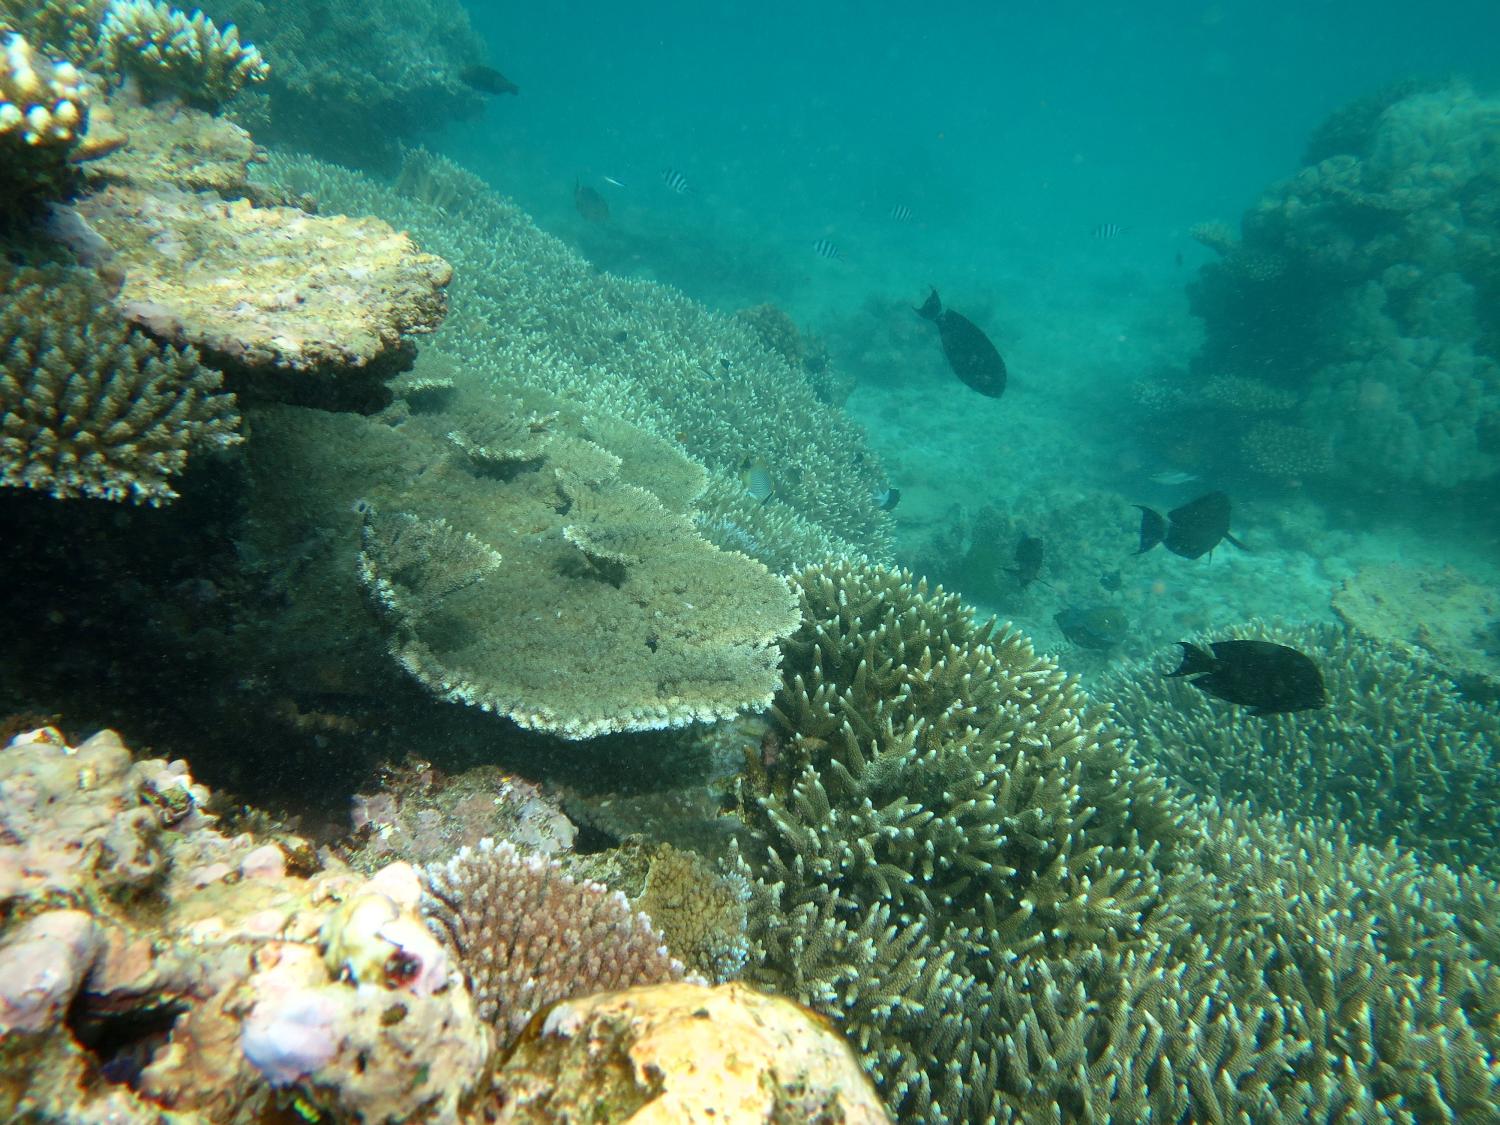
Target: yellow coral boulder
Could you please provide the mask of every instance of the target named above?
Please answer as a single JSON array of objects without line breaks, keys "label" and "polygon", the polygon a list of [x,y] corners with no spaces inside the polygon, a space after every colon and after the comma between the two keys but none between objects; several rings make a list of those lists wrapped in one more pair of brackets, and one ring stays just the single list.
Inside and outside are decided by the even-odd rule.
[{"label": "yellow coral boulder", "polygon": [[712,988],[680,983],[637,988],[559,1003],[530,1027],[497,1077],[498,1120],[513,1123],[583,1120],[651,1125],[709,1122],[725,1125],[804,1122],[884,1123],[890,1120],[849,1045],[819,1017],[788,1000],[764,995],[737,983]]}]

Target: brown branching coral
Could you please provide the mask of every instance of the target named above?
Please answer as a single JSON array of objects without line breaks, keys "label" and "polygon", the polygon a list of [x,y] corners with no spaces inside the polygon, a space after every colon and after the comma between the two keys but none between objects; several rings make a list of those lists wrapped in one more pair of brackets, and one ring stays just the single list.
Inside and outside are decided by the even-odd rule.
[{"label": "brown branching coral", "polygon": [[106,310],[106,297],[86,270],[0,270],[0,484],[41,490],[59,498],[90,497],[159,505],[177,497],[169,481],[184,470],[190,451],[226,447],[240,441],[234,396],[220,393],[220,374],[201,365],[192,349],[160,345],[118,321]]},{"label": "brown branching coral", "polygon": [[426,866],[424,908],[430,924],[451,949],[467,979],[481,1017],[495,1025],[502,1043],[513,1040],[537,1011],[559,1000],[638,985],[683,980],[688,973],[670,954],[647,916],[632,911],[624,896],[595,882],[571,880],[554,860],[522,853],[506,842],[483,841],[475,848],[463,848],[450,862]]}]

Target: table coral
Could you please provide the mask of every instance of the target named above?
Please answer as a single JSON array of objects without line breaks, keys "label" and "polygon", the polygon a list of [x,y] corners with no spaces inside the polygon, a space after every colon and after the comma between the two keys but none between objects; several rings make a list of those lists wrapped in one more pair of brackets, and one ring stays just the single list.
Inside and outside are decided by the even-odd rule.
[{"label": "table coral", "polygon": [[79,269],[0,269],[0,436],[0,485],[45,491],[58,498],[86,497],[160,505],[178,496],[171,483],[195,451],[225,448],[241,440],[234,396],[221,393],[221,376],[200,364],[194,349],[157,343],[113,317],[105,293],[90,272]]},{"label": "table coral", "polygon": [[669,983],[556,1004],[538,1028],[524,1037],[497,1076],[500,1120],[517,1123],[580,1119],[636,1125],[666,1125],[670,1122],[722,1121],[742,1125],[837,1121],[850,1125],[877,1125],[889,1120],[847,1045],[812,1014],[785,999],[764,996],[737,984],[710,988]]},{"label": "table coral", "polygon": [[[790,377],[785,360],[736,317],[715,314],[663,285],[603,275],[478,179],[447,161],[432,172],[447,183],[446,195],[464,202],[455,214],[402,194],[367,177],[315,161],[272,154],[254,177],[352,213],[378,214],[456,265],[452,311],[437,342],[458,364],[467,385],[522,385],[586,405],[591,415],[618,418],[680,447],[710,470],[711,484],[700,505],[702,533],[723,548],[751,553],[781,571],[833,555],[888,559],[891,547],[891,516],[878,510],[872,495],[886,483],[879,459],[848,415],[819,400],[806,380]],[[745,460],[761,459],[775,477],[776,495],[762,506],[736,481]]]},{"label": "table coral", "polygon": [[377,220],[311,216],[289,207],[258,207],[245,200],[230,202],[211,192],[191,192],[164,185],[149,189],[118,183],[78,201],[78,211],[110,245],[126,276],[118,301],[124,316],[166,342],[194,346],[214,365],[247,375],[243,386],[252,392],[260,384],[275,385],[270,393],[337,394],[339,387],[319,388],[318,381],[366,384],[411,364],[411,334],[432,331],[443,318],[451,269],[443,260],[417,251],[409,238]]}]

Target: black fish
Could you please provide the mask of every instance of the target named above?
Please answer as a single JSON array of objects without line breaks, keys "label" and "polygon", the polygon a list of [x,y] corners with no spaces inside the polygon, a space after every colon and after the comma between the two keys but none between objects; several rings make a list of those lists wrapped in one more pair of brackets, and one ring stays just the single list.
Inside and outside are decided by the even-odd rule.
[{"label": "black fish", "polygon": [[594,189],[575,180],[575,206],[581,216],[586,220],[593,223],[603,223],[609,221],[610,215],[608,203],[602,195]]},{"label": "black fish", "polygon": [[1224,539],[1243,550],[1249,549],[1229,533],[1230,515],[1230,500],[1226,492],[1216,491],[1204,495],[1178,508],[1171,510],[1166,517],[1147,507],[1135,505],[1142,513],[1138,554],[1147,552],[1159,543],[1164,543],[1168,550],[1183,557],[1195,559],[1211,551]]},{"label": "black fish", "polygon": [[984,332],[964,316],[953,311],[943,309],[935,287],[926,302],[916,312],[937,324],[944,353],[954,374],[968,386],[986,396],[997,398],[1003,394],[1006,385],[1007,373],[1003,358]]},{"label": "black fish", "polygon": [[1179,642],[1183,650],[1182,664],[1170,677],[1198,676],[1189,683],[1206,693],[1231,703],[1249,707],[1253,715],[1261,716],[1322,708],[1327,702],[1324,684],[1318,667],[1308,656],[1287,646],[1260,640],[1230,640],[1211,643],[1212,655],[1187,642]]},{"label": "black fish", "polygon": [[1015,552],[1016,565],[1011,571],[1018,583],[1023,589],[1033,582],[1038,580],[1043,559],[1044,541],[1039,537],[1028,536],[1023,533]]},{"label": "black fish", "polygon": [[460,71],[458,77],[463,83],[480,92],[491,95],[518,94],[520,88],[491,66],[479,64],[466,67]]},{"label": "black fish", "polygon": [[875,491],[873,497],[878,509],[884,512],[894,511],[901,499],[901,489],[892,486],[882,490]]}]

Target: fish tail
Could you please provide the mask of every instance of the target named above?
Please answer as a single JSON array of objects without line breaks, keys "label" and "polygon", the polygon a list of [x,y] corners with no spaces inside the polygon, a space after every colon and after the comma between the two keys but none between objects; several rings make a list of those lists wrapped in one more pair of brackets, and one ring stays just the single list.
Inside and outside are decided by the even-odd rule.
[{"label": "fish tail", "polygon": [[1167,521],[1161,514],[1145,506],[1135,505],[1142,514],[1140,530],[1140,546],[1135,554],[1141,554],[1150,550],[1163,541],[1166,535]]},{"label": "fish tail", "polygon": [[1181,664],[1176,671],[1169,673],[1169,677],[1178,677],[1213,671],[1216,666],[1215,658],[1207,652],[1200,648],[1187,642],[1178,642],[1183,650],[1183,658]]},{"label": "fish tail", "polygon": [[923,305],[915,310],[920,315],[929,320],[937,320],[942,312],[942,308],[938,293],[934,287]]}]

